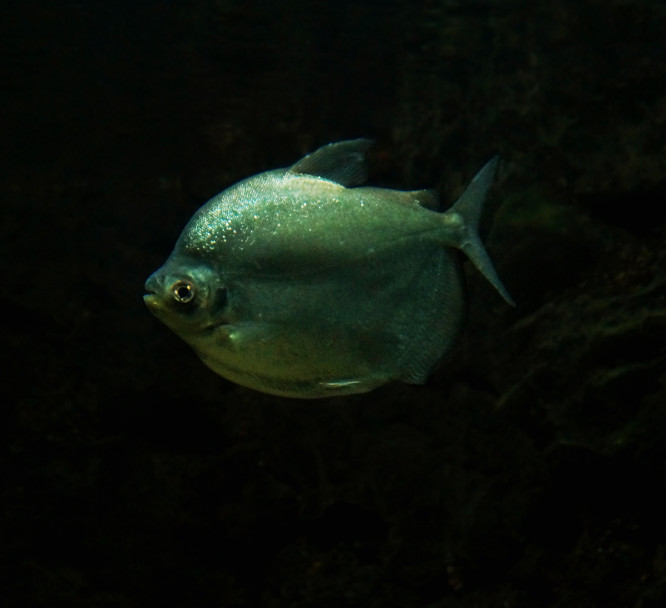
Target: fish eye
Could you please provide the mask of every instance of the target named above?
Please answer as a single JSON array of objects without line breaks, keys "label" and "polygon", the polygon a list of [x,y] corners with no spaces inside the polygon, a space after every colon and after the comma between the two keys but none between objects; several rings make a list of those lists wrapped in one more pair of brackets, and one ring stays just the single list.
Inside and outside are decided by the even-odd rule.
[{"label": "fish eye", "polygon": [[182,303],[190,303],[194,298],[196,293],[194,286],[190,281],[180,280],[173,284],[171,288],[171,293],[175,301]]}]

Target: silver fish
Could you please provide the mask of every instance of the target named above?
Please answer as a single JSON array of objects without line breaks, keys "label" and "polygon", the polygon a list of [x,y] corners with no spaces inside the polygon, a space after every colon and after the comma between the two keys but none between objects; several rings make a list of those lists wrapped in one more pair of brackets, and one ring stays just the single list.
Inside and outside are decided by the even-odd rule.
[{"label": "silver fish", "polygon": [[462,271],[457,250],[462,250],[509,304],[514,304],[494,269],[477,232],[479,216],[497,164],[495,157],[480,171],[457,202],[445,213],[436,212],[438,201],[432,190],[402,191],[362,186],[366,179],[366,152],[372,141],[359,139],[325,145],[288,168],[261,173],[231,186],[202,206],[189,221],[165,264],[147,279],[144,300],[151,312],[191,346],[206,365],[225,378],[266,393],[299,398],[314,398],[365,392],[394,380],[422,384],[453,343],[462,325],[465,301]]}]

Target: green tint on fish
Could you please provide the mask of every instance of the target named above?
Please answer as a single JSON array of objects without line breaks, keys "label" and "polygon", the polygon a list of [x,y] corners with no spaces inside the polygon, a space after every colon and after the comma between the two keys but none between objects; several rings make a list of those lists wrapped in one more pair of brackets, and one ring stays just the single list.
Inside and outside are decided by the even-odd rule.
[{"label": "green tint on fish", "polygon": [[186,226],[166,263],[147,279],[144,299],[150,311],[188,343],[211,370],[241,385],[272,394],[300,398],[314,398],[365,392],[394,380],[422,384],[449,348],[462,326],[465,298],[457,249],[462,250],[509,304],[514,303],[499,279],[478,236],[477,227],[487,189],[493,180],[497,159],[492,159],[477,175],[457,202],[446,213],[436,213],[437,199],[431,190],[408,192],[362,186],[366,179],[366,153],[371,141],[360,139],[326,145],[287,169],[264,172],[231,186],[200,208]]}]

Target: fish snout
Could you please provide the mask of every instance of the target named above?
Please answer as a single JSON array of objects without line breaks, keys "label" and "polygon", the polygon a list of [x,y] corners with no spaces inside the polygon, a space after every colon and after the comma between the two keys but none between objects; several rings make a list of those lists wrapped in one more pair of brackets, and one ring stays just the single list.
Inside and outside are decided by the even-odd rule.
[{"label": "fish snout", "polygon": [[162,282],[157,272],[150,275],[146,282],[144,287],[145,293],[143,297],[145,303],[152,312],[160,306],[162,287]]},{"label": "fish snout", "polygon": [[158,276],[158,272],[154,272],[154,273],[150,275],[146,281],[144,286],[146,294],[154,294],[160,291],[161,285],[162,282]]}]

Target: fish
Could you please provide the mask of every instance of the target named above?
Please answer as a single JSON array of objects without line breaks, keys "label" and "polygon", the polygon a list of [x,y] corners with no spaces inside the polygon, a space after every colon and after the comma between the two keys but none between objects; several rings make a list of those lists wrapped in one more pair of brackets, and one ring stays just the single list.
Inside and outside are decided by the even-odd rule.
[{"label": "fish", "polygon": [[515,304],[498,276],[477,232],[486,193],[493,181],[499,159],[495,156],[480,170],[457,201],[442,213],[434,190],[405,191],[367,186],[367,152],[373,140],[353,139],[324,145],[289,167],[260,173],[230,186],[198,209],[185,227],[166,262],[146,280],[144,300],[149,310],[190,346],[208,368],[234,383],[273,395],[309,399],[363,393],[394,381],[423,385],[459,336],[465,315],[466,299],[461,250],[510,306]]}]

